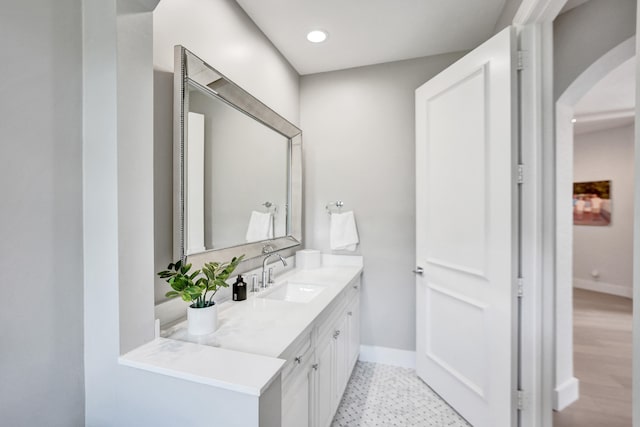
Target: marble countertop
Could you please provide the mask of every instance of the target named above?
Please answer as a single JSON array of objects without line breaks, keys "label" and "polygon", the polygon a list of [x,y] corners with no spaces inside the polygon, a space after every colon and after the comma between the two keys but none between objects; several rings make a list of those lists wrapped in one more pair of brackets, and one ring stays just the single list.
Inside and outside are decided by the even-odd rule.
[{"label": "marble countertop", "polygon": [[195,344],[188,342],[159,337],[149,343],[143,345],[120,357],[119,362],[123,365],[141,369],[161,374],[251,395],[258,396],[269,386],[284,364],[285,360]]},{"label": "marble countertop", "polygon": [[322,268],[307,270],[293,269],[277,277],[275,287],[286,282],[294,282],[319,285],[326,287],[310,302],[300,303],[263,298],[269,290],[249,294],[247,300],[238,302],[228,301],[219,305],[219,328],[214,333],[203,336],[192,336],[188,334],[186,320],[160,332],[162,336],[120,357],[120,363],[126,365],[245,393],[259,396],[277,375],[286,361],[280,358],[287,349],[315,320],[346,287],[358,279],[362,271],[362,257],[324,255]]}]

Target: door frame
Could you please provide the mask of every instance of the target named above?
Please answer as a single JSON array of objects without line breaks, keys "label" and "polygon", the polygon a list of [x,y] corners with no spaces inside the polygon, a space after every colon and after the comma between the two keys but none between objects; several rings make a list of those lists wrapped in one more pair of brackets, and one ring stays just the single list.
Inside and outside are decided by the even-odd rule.
[{"label": "door frame", "polygon": [[[523,236],[523,264],[525,296],[522,308],[522,379],[525,410],[521,412],[521,426],[552,426],[552,404],[554,399],[556,350],[555,346],[556,328],[556,239],[557,235],[556,212],[556,184],[555,102],[553,91],[553,21],[558,15],[567,0],[522,0],[512,23],[518,30],[519,49],[526,52],[524,68],[520,75],[522,91],[520,98],[521,135],[523,148],[522,157],[524,167],[523,206],[522,230]],[[633,356],[640,356],[640,257],[634,257],[633,292],[634,296],[633,335]],[[640,212],[640,126],[636,126],[634,204],[635,212]],[[640,388],[640,357],[634,357],[632,385],[636,397]],[[633,403],[633,427],[640,427],[640,399],[634,398]],[[634,228],[634,251],[640,254],[640,225],[637,221]],[[640,66],[636,71],[636,98],[640,100]],[[636,26],[640,28],[640,8],[637,8]],[[636,106],[636,123],[640,117],[639,110]],[[638,43],[638,31],[636,31],[636,46]]]},{"label": "door frame", "polygon": [[551,426],[555,365],[555,217],[555,169],[553,69],[553,22],[567,0],[523,0],[512,21],[518,32],[518,49],[523,52],[522,69],[519,75],[520,85],[520,117],[521,161],[523,165],[522,206],[522,249],[523,297],[521,301],[521,343],[520,388],[524,391],[520,421],[521,427]]}]

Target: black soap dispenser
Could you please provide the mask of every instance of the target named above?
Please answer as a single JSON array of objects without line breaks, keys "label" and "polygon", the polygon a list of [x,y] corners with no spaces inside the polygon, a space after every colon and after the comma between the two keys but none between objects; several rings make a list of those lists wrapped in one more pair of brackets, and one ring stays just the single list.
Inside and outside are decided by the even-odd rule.
[{"label": "black soap dispenser", "polygon": [[246,300],[247,296],[247,286],[243,279],[241,275],[238,275],[236,281],[233,285],[233,301],[241,301]]}]

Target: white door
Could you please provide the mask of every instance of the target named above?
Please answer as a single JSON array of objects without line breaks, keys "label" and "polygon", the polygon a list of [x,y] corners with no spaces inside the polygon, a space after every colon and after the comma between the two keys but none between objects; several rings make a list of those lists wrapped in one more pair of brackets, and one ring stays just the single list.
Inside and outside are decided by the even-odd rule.
[{"label": "white door", "polygon": [[517,184],[516,101],[515,36],[512,28],[507,28],[416,90],[416,221],[417,267],[425,272],[417,275],[417,374],[475,427],[509,427],[517,425],[514,399],[516,384],[516,296],[514,290],[517,274]]}]

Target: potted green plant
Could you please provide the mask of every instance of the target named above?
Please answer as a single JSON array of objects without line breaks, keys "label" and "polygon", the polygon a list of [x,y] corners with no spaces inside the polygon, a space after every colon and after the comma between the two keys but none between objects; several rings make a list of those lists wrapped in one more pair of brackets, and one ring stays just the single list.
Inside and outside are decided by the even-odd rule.
[{"label": "potted green plant", "polygon": [[235,257],[230,262],[213,262],[205,263],[201,270],[190,272],[192,264],[184,264],[182,260],[169,264],[166,270],[159,272],[158,276],[166,280],[173,289],[164,295],[169,298],[181,297],[185,302],[191,302],[187,310],[188,326],[188,332],[192,335],[201,335],[214,332],[217,328],[217,307],[212,299],[220,288],[228,287],[226,281],[245,256]]}]

